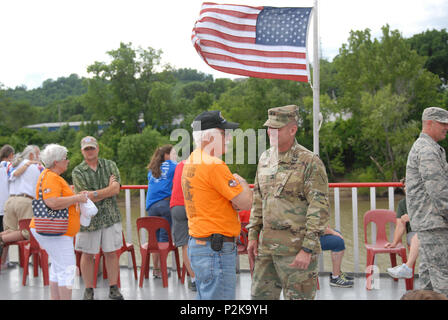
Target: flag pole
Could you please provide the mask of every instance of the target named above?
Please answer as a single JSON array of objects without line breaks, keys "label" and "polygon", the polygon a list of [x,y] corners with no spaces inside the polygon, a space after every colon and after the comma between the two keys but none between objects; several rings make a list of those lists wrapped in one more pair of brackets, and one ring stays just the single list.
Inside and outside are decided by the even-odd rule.
[{"label": "flag pole", "polygon": [[320,72],[319,49],[319,44],[318,21],[318,0],[314,0],[313,19],[313,83],[313,152],[319,156],[319,124],[320,102]]}]

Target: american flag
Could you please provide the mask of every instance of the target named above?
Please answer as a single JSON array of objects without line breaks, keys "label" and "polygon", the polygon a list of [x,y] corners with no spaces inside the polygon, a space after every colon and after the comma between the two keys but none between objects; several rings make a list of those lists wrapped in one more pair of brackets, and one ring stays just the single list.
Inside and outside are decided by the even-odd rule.
[{"label": "american flag", "polygon": [[217,70],[233,74],[261,78],[282,79],[309,82],[309,72],[306,43],[308,27],[312,8],[291,8],[255,7],[242,5],[220,4],[206,2],[202,5],[200,16],[193,29],[192,41],[197,51],[207,64]]},{"label": "american flag", "polygon": [[32,201],[32,203],[36,232],[45,235],[63,235],[67,231],[68,225],[68,209],[57,210],[53,211],[53,210],[47,207],[42,199],[36,199]]}]

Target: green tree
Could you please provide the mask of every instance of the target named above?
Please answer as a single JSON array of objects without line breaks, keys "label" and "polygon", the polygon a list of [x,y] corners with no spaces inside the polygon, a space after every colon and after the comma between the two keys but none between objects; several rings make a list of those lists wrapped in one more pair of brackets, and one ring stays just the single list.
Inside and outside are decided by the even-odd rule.
[{"label": "green tree", "polygon": [[26,101],[16,101],[11,99],[4,96],[0,96],[0,126],[8,129],[14,131],[32,123],[36,115],[36,110]]},{"label": "green tree", "polygon": [[363,93],[361,104],[361,109],[364,116],[362,120],[361,132],[362,138],[365,143],[365,150],[367,155],[375,164],[379,172],[382,180],[387,180],[398,181],[405,173],[406,162],[408,153],[419,131],[419,124],[416,120],[408,121],[408,114],[411,110],[406,101],[406,97],[400,96],[392,93],[390,85],[378,91],[374,96],[368,93]]},{"label": "green tree", "polygon": [[163,136],[157,131],[150,127],[146,127],[141,134],[134,134],[123,137],[121,139],[118,146],[118,158],[117,165],[119,166],[123,184],[147,184],[147,168],[146,168],[155,149],[161,145],[170,143],[168,138]]},{"label": "green tree", "polygon": [[426,57],[425,68],[426,68],[433,73],[438,75],[444,84],[446,85],[448,80],[448,34],[446,29],[438,30],[432,29],[413,36],[407,40],[412,49],[416,50],[419,55]]},{"label": "green tree", "polygon": [[361,96],[364,91],[373,94],[390,84],[392,92],[406,97],[414,112],[422,111],[429,103],[433,101],[433,97],[438,95],[437,89],[440,82],[437,77],[424,69],[425,58],[418,55],[401,35],[398,30],[391,31],[388,25],[382,28],[382,38],[372,40],[369,29],[362,31],[351,31],[348,43],[343,45],[334,61],[337,74],[335,78],[341,91],[338,97],[338,101],[344,109],[356,118],[359,114]]},{"label": "green tree", "polygon": [[145,120],[151,118],[146,113],[151,111],[148,99],[148,94],[151,90],[152,84],[156,79],[155,72],[155,68],[160,62],[161,51],[149,48],[145,50],[141,48],[134,50],[130,44],[121,43],[119,49],[106,52],[113,60],[108,64],[101,62],[96,62],[88,67],[87,71],[93,74],[93,78],[88,79],[88,90],[86,98],[87,103],[92,109],[94,118],[103,120],[110,121],[112,126],[121,130],[125,133],[133,134],[131,133],[141,132],[141,126],[139,122],[141,115],[145,115]]},{"label": "green tree", "polygon": [[[335,77],[341,92],[336,97],[340,110],[347,115],[352,117],[355,125],[358,129],[358,133],[352,137],[356,141],[353,149],[356,159],[356,166],[363,168],[371,166],[380,172],[379,176],[385,179],[397,179],[404,169],[403,154],[409,150],[397,150],[401,147],[408,148],[409,136],[415,134],[415,124],[411,122],[419,119],[424,108],[428,106],[441,101],[441,95],[438,90],[440,83],[438,77],[424,68],[425,58],[418,55],[401,35],[398,30],[391,31],[387,25],[382,28],[383,34],[381,40],[371,39],[370,30],[351,32],[348,44],[344,44],[334,62],[337,73]],[[396,126],[392,126],[392,120],[396,122]],[[402,140],[398,139],[400,131]],[[394,109],[401,110],[398,114]],[[407,129],[405,123],[410,125]]]}]

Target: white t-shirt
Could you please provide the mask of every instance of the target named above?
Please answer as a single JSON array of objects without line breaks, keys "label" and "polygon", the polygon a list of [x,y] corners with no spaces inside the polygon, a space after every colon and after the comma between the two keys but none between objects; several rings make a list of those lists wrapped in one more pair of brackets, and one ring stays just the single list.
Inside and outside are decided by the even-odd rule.
[{"label": "white t-shirt", "polygon": [[9,162],[5,161],[1,161],[0,164],[0,216],[4,215],[4,205],[7,200],[9,196],[9,187],[7,171],[7,167],[9,163]]},{"label": "white t-shirt", "polygon": [[23,174],[18,177],[14,177],[14,171],[18,169],[28,162],[29,160],[25,159],[15,168],[9,173],[9,194],[11,195],[26,194],[34,198],[36,193],[36,185],[41,171],[37,164],[31,164],[26,170]]}]

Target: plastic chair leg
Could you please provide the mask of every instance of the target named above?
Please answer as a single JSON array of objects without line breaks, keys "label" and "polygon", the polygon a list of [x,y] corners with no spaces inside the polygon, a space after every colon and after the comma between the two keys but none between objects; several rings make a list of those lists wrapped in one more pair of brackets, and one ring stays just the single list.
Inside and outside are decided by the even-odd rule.
[{"label": "plastic chair leg", "polygon": [[168,280],[167,261],[167,256],[166,254],[161,252],[160,255],[160,266],[162,274],[162,277],[163,287],[167,287],[168,285]]},{"label": "plastic chair leg", "polygon": [[145,279],[148,279],[149,277],[150,266],[151,260],[151,254],[148,250],[147,257],[147,263],[145,269]]},{"label": "plastic chair leg", "polygon": [[23,275],[22,282],[23,287],[24,286],[26,286],[26,283],[29,270],[29,261],[30,253],[29,251],[25,251],[24,254]]},{"label": "plastic chair leg", "polygon": [[47,251],[42,250],[41,253],[40,261],[40,265],[42,270],[44,285],[44,286],[48,286],[49,284],[49,268],[48,259],[49,261],[48,254],[45,252]]},{"label": "plastic chair leg", "polygon": [[137,266],[136,262],[135,251],[133,247],[132,247],[130,251],[133,265],[134,275],[136,281],[138,279],[137,272]]},{"label": "plastic chair leg", "polygon": [[366,272],[366,288],[367,290],[371,290],[372,286],[372,281],[373,267],[374,259],[375,255],[370,251],[367,251],[367,255]]},{"label": "plastic chair leg", "polygon": [[40,258],[39,260],[39,255],[38,253],[34,253],[32,254],[33,262],[33,276],[36,277],[38,276],[38,272],[39,262]]},{"label": "plastic chair leg", "polygon": [[415,267],[415,261],[412,268],[412,278],[407,280],[409,280],[409,289],[407,287],[407,290],[412,290],[414,289],[414,283]]},{"label": "plastic chair leg", "polygon": [[142,250],[141,251],[141,256],[142,258],[141,263],[140,274],[139,287],[141,288],[143,285],[143,281],[145,277],[146,273],[147,265],[149,264],[149,260],[148,258],[149,252]]},{"label": "plastic chair leg", "polygon": [[180,263],[180,259],[178,250],[177,248],[174,250],[175,254],[176,264],[178,279],[181,279],[181,274]]}]

